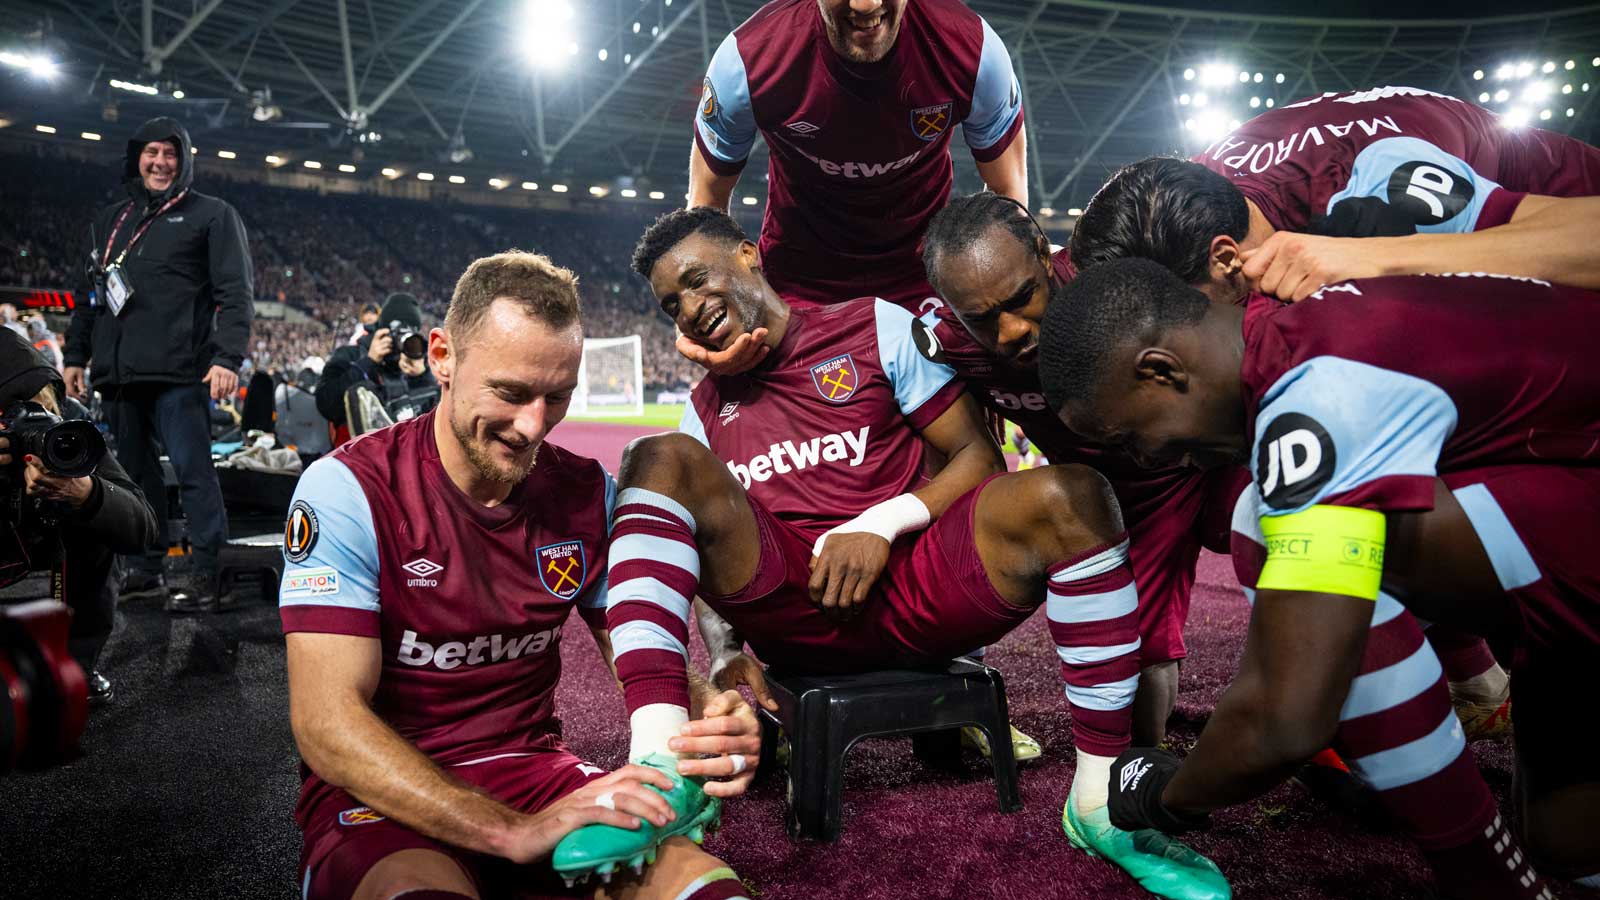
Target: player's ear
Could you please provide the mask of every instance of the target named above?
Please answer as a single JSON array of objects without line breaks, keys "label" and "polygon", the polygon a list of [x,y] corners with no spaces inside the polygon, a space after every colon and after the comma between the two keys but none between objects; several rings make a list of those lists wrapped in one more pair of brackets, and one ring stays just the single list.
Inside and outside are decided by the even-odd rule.
[{"label": "player's ear", "polygon": [[1182,391],[1188,390],[1189,376],[1181,359],[1173,352],[1164,348],[1153,347],[1140,350],[1135,359],[1135,375],[1137,380],[1163,386],[1170,386]]},{"label": "player's ear", "polygon": [[1225,234],[1214,237],[1209,248],[1207,280],[1225,283],[1231,281],[1242,269],[1241,251],[1237,243],[1231,236]]},{"label": "player's ear", "polygon": [[435,376],[441,387],[448,387],[453,370],[456,355],[453,349],[449,332],[440,327],[434,327],[429,334],[427,355]]},{"label": "player's ear", "polygon": [[757,272],[761,271],[761,262],[758,248],[754,242],[745,239],[739,245],[736,251],[737,257],[746,270]]}]

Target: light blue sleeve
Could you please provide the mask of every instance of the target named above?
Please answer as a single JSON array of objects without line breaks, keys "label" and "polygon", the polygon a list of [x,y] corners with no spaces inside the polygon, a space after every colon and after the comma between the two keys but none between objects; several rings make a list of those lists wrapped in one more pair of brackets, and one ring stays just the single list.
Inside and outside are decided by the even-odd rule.
[{"label": "light blue sleeve", "polygon": [[678,427],[679,432],[686,434],[709,448],[709,441],[704,429],[704,425],[700,418],[692,399],[687,405]]},{"label": "light blue sleeve", "polygon": [[713,56],[704,80],[702,96],[695,118],[696,129],[705,147],[722,163],[739,163],[747,158],[755,140],[757,129],[744,64],[738,49],[735,34],[729,33]]},{"label": "light blue sleeve", "polygon": [[1265,394],[1257,419],[1252,451],[1252,464],[1265,515],[1287,515],[1382,478],[1398,476],[1435,477],[1441,448],[1457,426],[1457,409],[1448,395],[1434,383],[1406,374],[1333,356],[1319,356],[1286,372]]},{"label": "light blue sleeve", "polygon": [[1009,54],[1001,39],[986,21],[982,21],[983,43],[970,112],[962,124],[964,137],[970,148],[982,151],[993,146],[1009,132],[1022,112],[1020,85],[1014,73]]},{"label": "light blue sleeve", "polygon": [[954,370],[947,365],[932,361],[920,351],[915,342],[913,328],[919,321],[907,309],[878,298],[875,302],[876,334],[880,360],[894,391],[902,415],[910,416],[956,377]]},{"label": "light blue sleeve", "polygon": [[1500,184],[1474,170],[1469,164],[1429,142],[1414,137],[1391,137],[1371,143],[1355,158],[1347,185],[1330,199],[1323,214],[1330,214],[1334,206],[1342,200],[1358,197],[1375,197],[1407,213],[1407,217],[1415,221],[1419,232],[1473,232],[1487,198]]},{"label": "light blue sleeve", "polygon": [[286,549],[284,570],[280,586],[280,607],[305,605],[328,606],[377,613],[380,607],[378,587],[379,561],[375,528],[367,498],[352,472],[337,459],[320,459],[307,468],[297,483],[290,509],[291,524],[309,529],[308,543],[297,562]]},{"label": "light blue sleeve", "polygon": [[[579,597],[577,603],[581,608],[605,610],[608,590],[608,569],[603,571],[590,589]],[[616,481],[609,472],[604,471],[607,532],[610,533],[612,517],[615,509],[617,493]]]}]

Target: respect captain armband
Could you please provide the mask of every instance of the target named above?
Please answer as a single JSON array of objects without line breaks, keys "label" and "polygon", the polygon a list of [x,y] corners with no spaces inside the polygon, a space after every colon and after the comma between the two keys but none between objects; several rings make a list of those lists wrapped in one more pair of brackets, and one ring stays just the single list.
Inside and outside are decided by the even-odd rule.
[{"label": "respect captain armband", "polygon": [[1268,553],[1256,589],[1338,594],[1375,601],[1382,579],[1386,529],[1385,514],[1373,510],[1318,504],[1295,514],[1261,517],[1260,522]]}]

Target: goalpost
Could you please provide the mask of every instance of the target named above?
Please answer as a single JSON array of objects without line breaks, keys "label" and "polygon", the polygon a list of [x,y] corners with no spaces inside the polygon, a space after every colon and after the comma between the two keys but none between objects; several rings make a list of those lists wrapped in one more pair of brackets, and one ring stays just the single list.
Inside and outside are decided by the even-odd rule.
[{"label": "goalpost", "polygon": [[578,386],[569,409],[569,416],[642,416],[644,412],[644,389],[642,375],[642,339],[638,334],[622,337],[584,339]]}]

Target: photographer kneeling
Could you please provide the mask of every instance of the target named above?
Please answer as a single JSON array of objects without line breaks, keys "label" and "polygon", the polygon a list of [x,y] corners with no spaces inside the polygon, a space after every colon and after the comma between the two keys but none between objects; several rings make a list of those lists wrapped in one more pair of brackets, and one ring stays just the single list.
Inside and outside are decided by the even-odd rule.
[{"label": "photographer kneeling", "polygon": [[61,374],[22,338],[8,329],[0,329],[0,518],[0,605],[48,597],[60,597],[74,611],[68,650],[88,675],[90,699],[102,702],[111,698],[111,684],[95,670],[96,659],[112,631],[117,587],[111,580],[117,553],[138,554],[156,538],[156,518],[141,491],[109,452],[94,427],[62,428],[61,406],[66,393]]},{"label": "photographer kneeling", "polygon": [[[395,421],[402,421],[430,411],[439,400],[439,386],[426,361],[427,331],[422,328],[421,307],[414,296],[404,293],[393,293],[387,298],[377,321],[364,326],[368,332],[356,344],[337,347],[330,356],[318,381],[315,393],[318,409],[327,420],[337,426],[347,426],[345,395],[352,385],[363,384],[375,393]],[[366,429],[352,429],[353,434]]]}]

